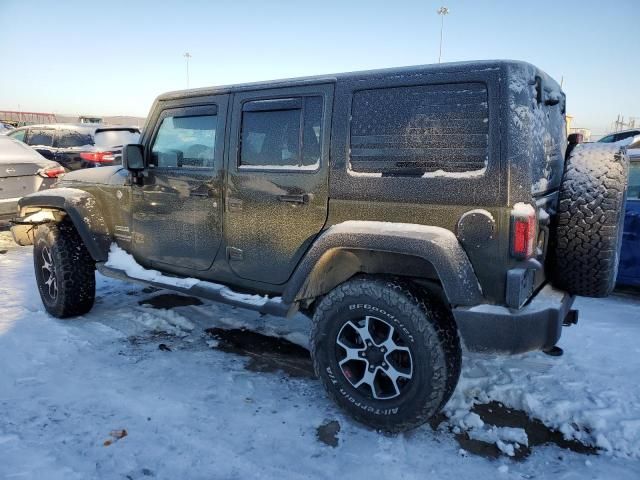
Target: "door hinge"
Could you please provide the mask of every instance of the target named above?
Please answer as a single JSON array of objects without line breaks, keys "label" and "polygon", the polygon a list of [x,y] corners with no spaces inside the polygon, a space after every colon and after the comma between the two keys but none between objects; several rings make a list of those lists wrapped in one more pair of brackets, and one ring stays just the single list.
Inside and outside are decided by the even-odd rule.
[{"label": "door hinge", "polygon": [[242,260],[243,258],[243,251],[240,249],[233,247],[227,247],[227,256],[229,260]]}]

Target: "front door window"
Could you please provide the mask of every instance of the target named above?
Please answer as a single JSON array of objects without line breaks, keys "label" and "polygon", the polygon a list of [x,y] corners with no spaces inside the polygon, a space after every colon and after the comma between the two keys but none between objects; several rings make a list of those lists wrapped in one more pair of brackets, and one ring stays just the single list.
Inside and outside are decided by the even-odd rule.
[{"label": "front door window", "polygon": [[159,128],[155,142],[152,148],[151,162],[155,167],[166,168],[188,167],[193,168],[213,168],[215,160],[214,156],[217,119],[217,115],[201,115],[197,116],[171,116],[164,118]]},{"label": "front door window", "polygon": [[18,130],[9,134],[8,135],[8,136],[17,140],[25,142],[24,141],[25,139],[25,135],[27,131],[26,129],[22,130]]}]

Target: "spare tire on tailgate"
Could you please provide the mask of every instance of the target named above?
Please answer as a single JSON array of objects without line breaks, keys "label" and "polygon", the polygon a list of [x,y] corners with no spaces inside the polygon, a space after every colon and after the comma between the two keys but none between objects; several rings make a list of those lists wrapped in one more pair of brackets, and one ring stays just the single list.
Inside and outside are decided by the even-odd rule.
[{"label": "spare tire on tailgate", "polygon": [[623,225],[629,162],[625,150],[615,144],[578,144],[571,152],[567,160],[559,195],[557,216],[555,220],[555,251],[553,255],[554,284],[572,294],[592,297],[604,297],[611,293],[615,284]]}]

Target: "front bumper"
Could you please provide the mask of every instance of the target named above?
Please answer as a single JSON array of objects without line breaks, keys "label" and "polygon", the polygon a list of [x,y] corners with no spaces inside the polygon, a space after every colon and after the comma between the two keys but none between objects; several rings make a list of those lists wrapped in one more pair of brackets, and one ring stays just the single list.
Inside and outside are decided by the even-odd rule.
[{"label": "front bumper", "polygon": [[[558,290],[547,284],[521,309],[512,309],[502,306],[484,304],[471,307],[460,307],[453,310],[454,315],[463,340],[468,349],[472,351],[484,352],[507,353],[512,354],[544,349],[555,345],[560,338],[563,322],[570,314],[575,297],[565,292]],[[575,315],[571,314],[571,321]]]}]

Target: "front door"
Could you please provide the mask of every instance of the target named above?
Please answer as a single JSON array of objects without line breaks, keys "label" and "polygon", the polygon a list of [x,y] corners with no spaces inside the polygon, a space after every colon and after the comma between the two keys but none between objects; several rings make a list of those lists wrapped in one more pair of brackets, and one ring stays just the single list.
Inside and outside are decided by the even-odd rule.
[{"label": "front door", "polygon": [[226,204],[225,229],[228,261],[233,272],[242,278],[274,284],[281,284],[287,281],[301,257],[325,224],[328,205],[328,177],[329,139],[333,86],[329,84],[254,92],[243,92],[234,94],[230,144],[228,159],[228,178]]},{"label": "front door", "polygon": [[208,97],[207,103],[194,106],[174,106],[161,111],[146,148],[147,166],[142,178],[142,185],[133,185],[132,190],[132,237],[134,253],[157,269],[181,272],[185,270],[206,270],[212,265],[221,242],[222,230],[222,203],[224,134],[228,95]]}]

